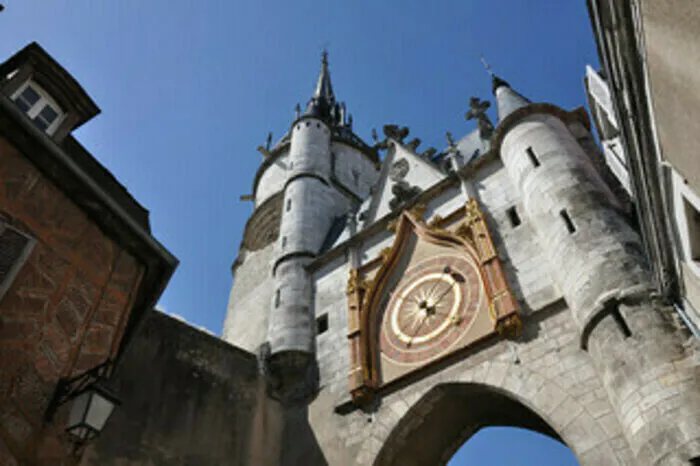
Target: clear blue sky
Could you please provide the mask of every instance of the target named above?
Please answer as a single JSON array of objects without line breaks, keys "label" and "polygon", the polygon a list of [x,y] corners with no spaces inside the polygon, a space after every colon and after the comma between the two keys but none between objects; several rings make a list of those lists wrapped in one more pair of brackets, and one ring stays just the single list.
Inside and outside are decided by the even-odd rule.
[{"label": "clear blue sky", "polygon": [[[161,302],[163,309],[220,334],[231,283],[230,266],[236,255],[244,223],[251,211],[251,203],[238,201],[240,195],[250,193],[254,173],[262,157],[255,150],[270,130],[279,138],[291,123],[296,102],[305,103],[314,88],[322,47],[328,47],[334,88],[354,116],[356,132],[369,141],[371,128],[394,122],[405,125],[428,146],[443,147],[446,129],[458,137],[473,128],[463,117],[469,96],[490,97],[490,84],[478,57],[482,52],[497,72],[532,99],[549,101],[569,109],[585,103],[582,80],[585,64],[598,64],[584,0],[446,1],[442,2],[398,1],[290,1],[208,0],[200,2],[177,0],[4,0],[7,8],[0,16],[0,58],[7,57],[30,41],[37,41],[75,76],[104,112],[75,133],[78,138],[150,211],[154,235],[182,261]],[[464,448],[455,464],[562,465],[575,464],[564,450],[513,431],[492,430],[479,434]],[[498,456],[514,449],[512,441],[523,449],[510,461]]]}]

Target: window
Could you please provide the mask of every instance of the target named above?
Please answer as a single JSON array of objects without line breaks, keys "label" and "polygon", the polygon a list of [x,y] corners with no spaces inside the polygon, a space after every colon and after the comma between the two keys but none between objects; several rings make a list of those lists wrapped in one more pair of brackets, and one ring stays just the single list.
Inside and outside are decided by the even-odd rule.
[{"label": "window", "polygon": [[525,150],[527,155],[534,167],[539,167],[540,163],[537,157],[532,148],[533,147],[529,147]]},{"label": "window", "polygon": [[285,248],[287,244],[287,238],[288,237],[284,236],[283,235],[281,243],[283,249],[284,248]]},{"label": "window", "polygon": [[275,293],[274,303],[274,307],[277,308],[279,307],[281,299],[280,293],[280,289],[277,289]]},{"label": "window", "polygon": [[577,230],[571,218],[565,208],[560,211],[560,215],[566,225],[567,229],[571,235],[573,233]]},{"label": "window", "polygon": [[358,170],[354,169],[352,171],[352,175],[355,188],[356,187],[357,187],[359,183],[359,178],[360,174]]},{"label": "window", "polygon": [[21,232],[6,224],[0,221],[0,299],[4,296],[17,274],[28,257],[35,242],[34,240]]},{"label": "window", "polygon": [[686,179],[670,166],[664,168],[667,176],[670,176],[673,189],[673,207],[676,230],[680,241],[682,252],[682,260],[688,267],[696,277],[700,277],[700,195],[693,190]]},{"label": "window", "polygon": [[506,212],[509,219],[512,227],[515,228],[521,224],[522,223],[518,213],[515,206],[511,207]]},{"label": "window", "polygon": [[286,210],[288,213],[291,209],[291,203],[292,205],[291,199],[287,199],[286,206]]},{"label": "window", "polygon": [[693,204],[690,203],[688,199],[684,197],[683,201],[687,225],[688,237],[688,251],[690,259],[696,262],[700,262],[700,213]]},{"label": "window", "polygon": [[323,314],[323,315],[317,318],[316,321],[317,331],[317,335],[319,335],[324,333],[328,330],[329,326],[328,321],[328,314]]},{"label": "window", "polygon": [[41,98],[39,94],[36,92],[32,86],[28,86],[16,97],[15,101],[18,106],[23,112],[28,113],[31,108],[34,107]]},{"label": "window", "polygon": [[16,104],[33,122],[40,130],[50,135],[54,132],[62,120],[62,113],[59,106],[51,99],[47,93],[36,84],[32,82],[28,82],[16,92],[13,98]]}]

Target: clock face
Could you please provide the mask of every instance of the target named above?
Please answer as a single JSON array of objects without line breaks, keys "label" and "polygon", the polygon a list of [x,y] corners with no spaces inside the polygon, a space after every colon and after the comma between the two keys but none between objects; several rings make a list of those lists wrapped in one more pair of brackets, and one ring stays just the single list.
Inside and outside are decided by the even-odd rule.
[{"label": "clock face", "polygon": [[468,330],[485,297],[479,271],[475,263],[467,258],[456,256],[434,256],[408,269],[391,294],[382,322],[380,340],[380,347],[383,355],[394,362],[400,364],[412,365],[434,359],[446,353]]}]

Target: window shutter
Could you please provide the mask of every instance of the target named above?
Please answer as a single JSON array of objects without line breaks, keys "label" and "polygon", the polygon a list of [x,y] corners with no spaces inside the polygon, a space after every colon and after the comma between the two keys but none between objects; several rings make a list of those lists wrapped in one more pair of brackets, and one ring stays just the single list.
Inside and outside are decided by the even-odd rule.
[{"label": "window shutter", "polygon": [[12,227],[0,222],[0,299],[4,296],[21,267],[26,260],[34,244],[34,240]]}]

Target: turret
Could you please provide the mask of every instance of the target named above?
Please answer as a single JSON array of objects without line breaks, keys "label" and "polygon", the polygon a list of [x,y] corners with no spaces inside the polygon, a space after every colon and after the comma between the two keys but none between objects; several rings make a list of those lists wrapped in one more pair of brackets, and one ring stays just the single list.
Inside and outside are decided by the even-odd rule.
[{"label": "turret", "polygon": [[363,163],[367,163],[366,157],[341,146],[342,139],[348,135],[344,120],[345,105],[336,102],[330,78],[327,53],[324,52],[316,88],[303,114],[293,123],[289,133],[290,143],[288,162],[288,175],[284,184],[284,199],[277,248],[278,254],[273,266],[274,293],[271,300],[267,338],[270,351],[266,357],[267,370],[273,391],[284,402],[302,401],[313,395],[316,383],[315,340],[316,330],[311,281],[304,267],[319,254],[333,223],[350,209],[353,203],[358,203],[361,198],[354,199],[342,190],[344,181],[340,180],[339,169],[349,163],[359,163],[355,156],[360,155]]},{"label": "turret", "polygon": [[[692,377],[692,369],[669,366],[666,362],[683,359],[684,355],[672,326],[668,325],[668,312],[653,301],[651,295],[652,283],[639,235],[630,225],[585,151],[569,129],[579,123],[589,126],[586,114],[581,109],[569,113],[549,104],[532,103],[499,78],[494,77],[494,91],[498,107],[499,123],[495,133],[494,143],[511,178],[522,195],[526,219],[531,223],[552,270],[552,275],[563,295],[580,329],[580,344],[594,359],[628,441],[637,457],[635,464],[656,464],[647,448],[654,444],[665,451],[653,451],[654,459],[678,450],[684,438],[663,438],[664,434],[675,429],[675,423],[697,430],[696,414],[679,412],[670,416],[657,416],[649,410],[660,412],[669,407],[649,389],[664,374],[669,374],[668,382],[674,390],[683,384],[677,381]],[[649,416],[641,414],[641,405]]]}]

